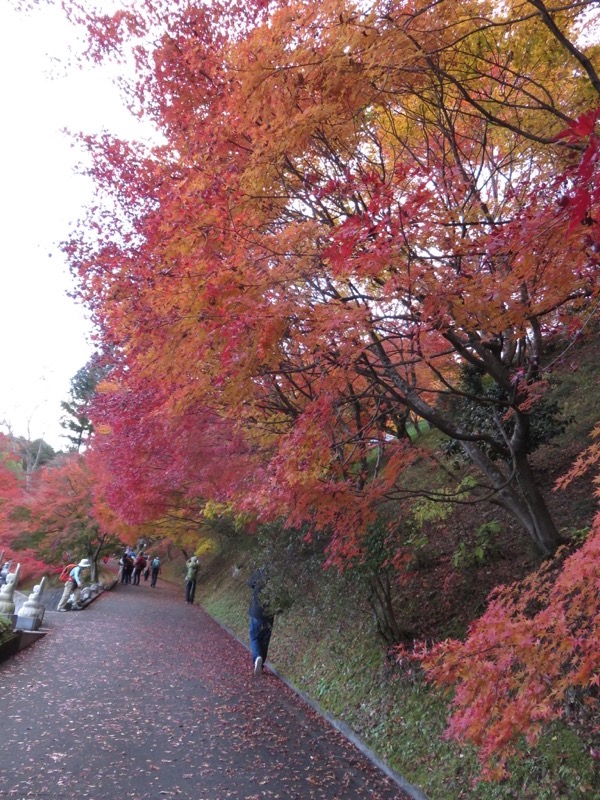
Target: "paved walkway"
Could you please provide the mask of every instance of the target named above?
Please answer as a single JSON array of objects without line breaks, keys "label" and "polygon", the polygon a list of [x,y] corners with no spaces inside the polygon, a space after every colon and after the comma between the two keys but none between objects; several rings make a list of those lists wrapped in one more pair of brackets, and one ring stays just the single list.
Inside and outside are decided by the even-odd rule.
[{"label": "paved walkway", "polygon": [[47,610],[44,624],[52,630],[43,640],[0,665],[0,798],[19,800],[166,800],[173,797],[182,800],[407,800],[404,792],[268,670],[259,679],[252,676],[249,652],[196,606],[187,606],[179,592],[160,581],[157,588],[118,585],[81,612],[62,614]]}]

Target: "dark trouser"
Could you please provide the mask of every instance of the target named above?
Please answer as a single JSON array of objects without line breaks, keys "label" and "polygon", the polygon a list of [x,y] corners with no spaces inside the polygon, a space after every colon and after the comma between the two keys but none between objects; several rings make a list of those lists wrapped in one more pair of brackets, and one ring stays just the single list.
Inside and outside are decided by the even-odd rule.
[{"label": "dark trouser", "polygon": [[151,573],[151,586],[155,588],[157,580],[158,574],[158,569],[156,570],[153,569]]},{"label": "dark trouser", "polygon": [[191,579],[186,581],[186,586],[185,584],[186,592],[186,602],[193,603],[195,594],[196,586],[196,579]]},{"label": "dark trouser", "polygon": [[141,569],[137,570],[139,569],[135,568],[133,574],[133,579],[132,583],[135,585],[139,585],[140,581]]},{"label": "dark trouser", "polygon": [[267,658],[267,654],[273,626],[273,617],[268,617],[261,619],[249,617],[249,629],[250,645],[253,663],[259,655],[264,663]]}]

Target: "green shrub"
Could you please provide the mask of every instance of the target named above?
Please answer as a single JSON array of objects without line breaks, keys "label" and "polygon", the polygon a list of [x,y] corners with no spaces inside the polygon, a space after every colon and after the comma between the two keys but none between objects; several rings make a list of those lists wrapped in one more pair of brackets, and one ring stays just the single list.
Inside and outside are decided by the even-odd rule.
[{"label": "green shrub", "polygon": [[500,523],[495,519],[480,526],[476,532],[475,541],[471,543],[461,542],[454,552],[452,558],[452,565],[458,569],[466,569],[481,566],[494,558],[497,554],[498,550],[495,541],[495,537],[502,529]]},{"label": "green shrub", "polygon": [[9,640],[14,637],[13,627],[10,619],[2,614],[0,614],[0,644],[4,642]]}]

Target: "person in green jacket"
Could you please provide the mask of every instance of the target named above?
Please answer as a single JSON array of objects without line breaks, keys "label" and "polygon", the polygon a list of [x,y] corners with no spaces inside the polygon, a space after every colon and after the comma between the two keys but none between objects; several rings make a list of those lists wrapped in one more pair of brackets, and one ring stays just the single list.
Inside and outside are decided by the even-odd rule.
[{"label": "person in green jacket", "polygon": [[185,592],[186,602],[189,604],[193,604],[195,594],[199,564],[198,560],[196,556],[192,556],[186,563],[187,568],[185,582]]}]

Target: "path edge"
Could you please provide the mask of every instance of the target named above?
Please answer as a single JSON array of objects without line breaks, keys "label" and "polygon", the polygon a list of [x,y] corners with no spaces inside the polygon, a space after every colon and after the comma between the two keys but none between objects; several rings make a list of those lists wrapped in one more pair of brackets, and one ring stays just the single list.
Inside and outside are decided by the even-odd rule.
[{"label": "path edge", "polygon": [[[409,782],[401,775],[392,768],[371,749],[348,725],[325,710],[318,703],[297,687],[279,672],[269,660],[268,668],[276,677],[298,696],[321,717],[340,733],[402,790],[413,800],[431,800],[420,789]],[[248,644],[239,637],[233,630],[210,614],[204,607],[199,605],[203,612],[223,630],[250,652]]]}]

